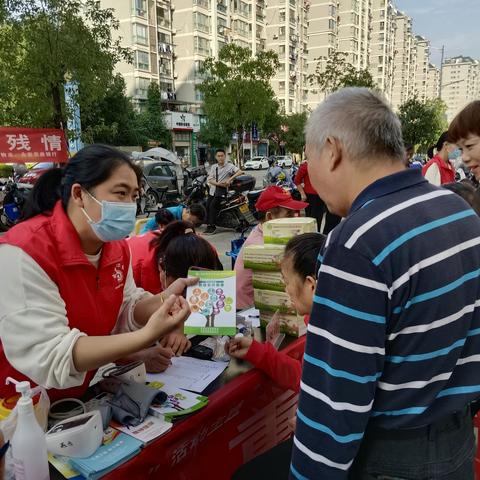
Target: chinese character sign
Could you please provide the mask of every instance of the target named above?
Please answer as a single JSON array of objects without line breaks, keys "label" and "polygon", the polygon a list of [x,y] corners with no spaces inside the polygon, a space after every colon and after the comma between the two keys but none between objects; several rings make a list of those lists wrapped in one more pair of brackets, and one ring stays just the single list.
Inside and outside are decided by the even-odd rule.
[{"label": "chinese character sign", "polygon": [[68,161],[68,150],[63,131],[58,129],[42,129],[7,127],[0,127],[0,163],[21,163],[47,161],[58,163],[64,163]]}]

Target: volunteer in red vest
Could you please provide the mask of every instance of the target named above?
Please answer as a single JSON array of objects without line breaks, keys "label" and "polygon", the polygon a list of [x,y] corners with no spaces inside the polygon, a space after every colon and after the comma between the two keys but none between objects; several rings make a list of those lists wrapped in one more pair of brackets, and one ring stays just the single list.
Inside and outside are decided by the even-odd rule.
[{"label": "volunteer in red vest", "polygon": [[180,332],[189,313],[188,305],[180,294],[190,281],[183,278],[160,295],[154,296],[136,287],[133,279],[129,250],[125,238],[134,228],[140,173],[125,154],[107,146],[93,145],[83,149],[72,158],[64,169],[54,168],[43,174],[34,187],[25,210],[25,220],[10,230],[0,241],[0,262],[2,269],[0,280],[0,397],[10,396],[14,392],[3,384],[7,375],[20,380],[26,379],[48,388],[51,399],[80,396],[85,392],[96,368],[147,348],[170,333],[172,344],[179,340]]},{"label": "volunteer in red vest", "polygon": [[436,155],[423,167],[422,172],[423,176],[431,183],[438,186],[455,181],[455,170],[450,159],[456,158],[457,149],[456,145],[448,141],[448,132],[443,132],[435,146],[437,151]]}]

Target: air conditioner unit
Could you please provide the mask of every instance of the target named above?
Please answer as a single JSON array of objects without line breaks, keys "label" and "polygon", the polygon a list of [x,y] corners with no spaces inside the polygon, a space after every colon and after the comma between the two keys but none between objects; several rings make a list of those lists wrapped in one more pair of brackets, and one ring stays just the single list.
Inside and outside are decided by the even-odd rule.
[{"label": "air conditioner unit", "polygon": [[275,40],[279,38],[277,34],[274,34],[273,37],[274,41]]},{"label": "air conditioner unit", "polygon": [[170,10],[173,12],[175,10],[175,6],[172,4],[171,3]]},{"label": "air conditioner unit", "polygon": [[172,28],[171,33],[172,35],[176,35],[177,31],[175,28]]}]

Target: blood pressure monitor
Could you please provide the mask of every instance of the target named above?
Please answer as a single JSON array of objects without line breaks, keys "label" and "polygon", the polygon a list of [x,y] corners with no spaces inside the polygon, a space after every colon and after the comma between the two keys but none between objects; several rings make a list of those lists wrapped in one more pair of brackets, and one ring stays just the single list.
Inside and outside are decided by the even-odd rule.
[{"label": "blood pressure monitor", "polygon": [[103,434],[102,418],[98,409],[90,412],[69,418],[58,423],[46,433],[47,448],[50,453],[71,457],[80,458],[85,458],[91,456],[98,448],[102,444]]}]

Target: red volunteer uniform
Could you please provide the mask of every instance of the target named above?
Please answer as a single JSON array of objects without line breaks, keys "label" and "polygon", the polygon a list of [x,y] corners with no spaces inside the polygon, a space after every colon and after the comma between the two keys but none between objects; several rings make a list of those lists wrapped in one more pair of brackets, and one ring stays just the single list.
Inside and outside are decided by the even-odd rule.
[{"label": "red volunteer uniform", "polygon": [[[109,242],[104,244],[98,269],[88,261],[82,249],[79,236],[58,200],[51,215],[39,215],[14,227],[2,238],[0,242],[21,248],[26,253],[40,266],[57,286],[65,305],[70,328],[76,328],[90,336],[105,336],[110,334],[116,324],[123,299],[123,291],[128,272],[130,260],[130,254],[126,241]],[[14,369],[5,356],[3,345],[0,344],[0,397],[8,397],[14,393],[13,387],[4,385],[4,380],[8,375],[18,380],[31,380]],[[62,390],[50,389],[48,393],[52,401],[61,398],[81,396],[86,390],[95,372],[87,372],[85,380],[81,386]]]},{"label": "red volunteer uniform", "polygon": [[304,192],[308,195],[317,195],[317,193],[313,187],[309,178],[308,171],[308,162],[303,162],[300,166],[295,176],[294,182],[297,186],[303,183]]},{"label": "red volunteer uniform", "polygon": [[[292,390],[296,392],[300,391],[300,383],[302,372],[303,360],[297,360],[282,352],[276,350],[274,346],[268,342],[262,343],[254,340],[246,354],[245,359],[257,368],[261,370],[265,373],[280,386],[283,388]],[[305,324],[309,323],[309,314],[304,317]]]},{"label": "red volunteer uniform", "polygon": [[422,171],[422,175],[425,176],[427,171],[432,165],[432,164],[436,164],[439,168],[441,181],[441,186],[447,183],[451,183],[455,181],[455,170],[449,160],[447,165],[439,155],[435,155],[428,163],[423,166]]},{"label": "red volunteer uniform", "polygon": [[161,283],[157,260],[156,259],[155,249],[151,247],[150,243],[155,237],[155,232],[148,232],[128,239],[128,245],[130,249],[132,257],[132,266],[134,279],[137,286],[153,294],[157,294],[163,291],[163,287]]}]

